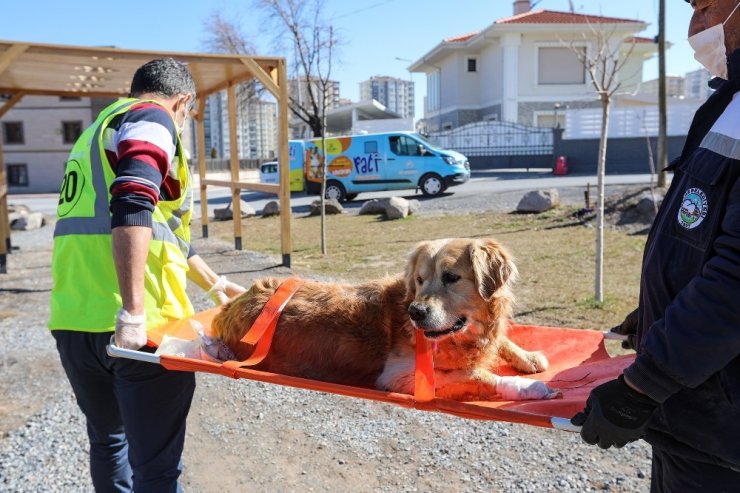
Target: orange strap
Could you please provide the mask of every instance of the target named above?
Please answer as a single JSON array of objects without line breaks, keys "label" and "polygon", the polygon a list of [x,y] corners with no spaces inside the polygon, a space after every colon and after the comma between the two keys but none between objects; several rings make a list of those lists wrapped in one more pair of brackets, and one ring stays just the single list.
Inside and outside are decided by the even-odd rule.
[{"label": "orange strap", "polygon": [[435,397],[435,391],[434,368],[432,344],[423,334],[422,330],[416,330],[416,351],[415,382],[414,395],[416,402],[431,402]]},{"label": "orange strap", "polygon": [[241,361],[224,361],[223,366],[233,370],[248,366],[253,366],[259,363],[265,358],[269,351],[279,317],[287,303],[303,284],[302,280],[292,278],[284,281],[270,298],[253,324],[240,341],[250,345],[256,345],[255,349],[248,359]]}]

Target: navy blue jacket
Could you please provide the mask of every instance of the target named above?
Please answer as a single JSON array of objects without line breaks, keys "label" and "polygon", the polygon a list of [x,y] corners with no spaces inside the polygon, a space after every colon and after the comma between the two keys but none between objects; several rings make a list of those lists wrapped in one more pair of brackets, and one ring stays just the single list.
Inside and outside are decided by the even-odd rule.
[{"label": "navy blue jacket", "polygon": [[681,157],[673,165],[674,177],[648,237],[643,259],[638,314],[638,355],[625,374],[631,382],[661,404],[655,412],[645,437],[652,445],[694,459],[740,470],[740,49],[729,56],[729,77],[696,113]]}]

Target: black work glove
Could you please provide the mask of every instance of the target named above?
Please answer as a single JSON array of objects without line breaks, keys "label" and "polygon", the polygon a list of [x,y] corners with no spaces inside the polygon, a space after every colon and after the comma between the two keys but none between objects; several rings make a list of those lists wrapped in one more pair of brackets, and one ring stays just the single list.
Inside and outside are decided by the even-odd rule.
[{"label": "black work glove", "polygon": [[601,448],[606,449],[612,446],[619,448],[642,437],[649,421],[658,403],[649,397],[634,390],[625,383],[622,374],[618,379],[610,381],[596,387],[591,391],[584,410],[576,414],[571,420],[571,424],[582,427],[580,433],[583,440],[590,444],[598,444]]},{"label": "black work glove", "polygon": [[636,309],[626,316],[622,323],[610,329],[610,332],[614,332],[614,333],[627,336],[627,340],[621,343],[623,349],[636,349],[636,340],[638,320],[638,310]]}]

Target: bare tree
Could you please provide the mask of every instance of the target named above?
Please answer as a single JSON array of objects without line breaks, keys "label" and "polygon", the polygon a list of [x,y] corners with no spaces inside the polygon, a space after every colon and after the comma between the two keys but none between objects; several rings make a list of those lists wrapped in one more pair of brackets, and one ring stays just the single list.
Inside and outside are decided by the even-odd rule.
[{"label": "bare tree", "polygon": [[614,39],[615,28],[608,30],[604,24],[590,25],[590,35],[583,34],[587,42],[587,47],[577,46],[575,42],[570,43],[571,48],[585,69],[601,103],[602,117],[597,172],[597,186],[598,190],[597,207],[596,248],[596,267],[594,293],[595,302],[603,302],[604,298],[603,288],[604,226],[604,183],[610,107],[613,98],[622,85],[622,81],[618,78],[618,74],[630,57],[634,48],[634,38],[626,49],[624,38]]},{"label": "bare tree", "polygon": [[[326,132],[322,132],[322,148],[324,157],[321,174],[321,189],[320,196],[321,218],[321,234],[322,254],[327,256],[326,231],[325,201],[329,156],[328,148],[326,138]],[[326,120],[328,100],[328,84],[331,72],[332,64],[332,46],[330,43],[327,52],[328,59],[326,65],[327,69],[325,78],[320,79],[322,96],[323,96],[323,103],[321,107],[321,118],[322,128],[326,129]],[[330,25],[329,30],[329,42],[331,43],[333,39],[333,29]],[[319,53],[319,63],[320,61],[320,51]]]},{"label": "bare tree", "polygon": [[[213,53],[222,53],[252,55],[256,53],[255,46],[246,34],[242,30],[238,19],[228,20],[219,12],[214,12],[203,23],[206,36],[202,43],[206,51]],[[245,118],[249,111],[250,105],[261,98],[264,90],[261,84],[254,78],[236,86],[235,90],[237,102],[237,110],[239,118]]]},{"label": "bare tree", "polygon": [[337,45],[334,30],[323,21],[324,0],[254,0],[255,6],[264,12],[281,34],[287,35],[292,55],[287,57],[291,74],[296,83],[295,90],[289,96],[289,105],[291,112],[311,129],[314,137],[321,137],[324,133],[324,124],[321,112],[325,110],[332,54]]}]

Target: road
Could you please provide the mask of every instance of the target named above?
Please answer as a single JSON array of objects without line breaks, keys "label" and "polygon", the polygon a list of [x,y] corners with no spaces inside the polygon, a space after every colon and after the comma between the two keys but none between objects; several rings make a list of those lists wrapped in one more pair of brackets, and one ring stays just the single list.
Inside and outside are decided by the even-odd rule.
[{"label": "road", "polygon": [[[422,200],[424,209],[440,209],[457,208],[462,204],[480,204],[490,200],[499,200],[504,192],[522,192],[530,190],[557,188],[562,198],[582,200],[584,191],[590,183],[592,201],[596,196],[596,177],[592,175],[576,175],[554,176],[549,169],[473,170],[470,182],[449,188],[442,196],[430,199],[412,190],[362,193],[354,201],[344,204],[347,209],[359,208],[366,199],[402,196],[409,199],[414,198]],[[22,204],[28,206],[32,211],[52,215],[56,214],[57,194],[9,194],[8,198],[9,204]],[[607,196],[610,191],[622,186],[648,185],[654,177],[648,174],[632,174],[628,175],[606,175]],[[230,189],[210,186],[207,193],[209,216],[213,216],[213,209],[225,207],[231,200]],[[244,191],[241,195],[242,199],[259,213],[267,202],[277,200],[277,196],[260,192]],[[318,196],[307,196],[302,193],[295,193],[291,198],[291,207],[294,213],[307,212],[311,204]],[[201,213],[199,189],[195,189],[195,217],[199,218]],[[522,194],[508,193],[509,201],[506,205],[511,207],[511,201]]]}]

